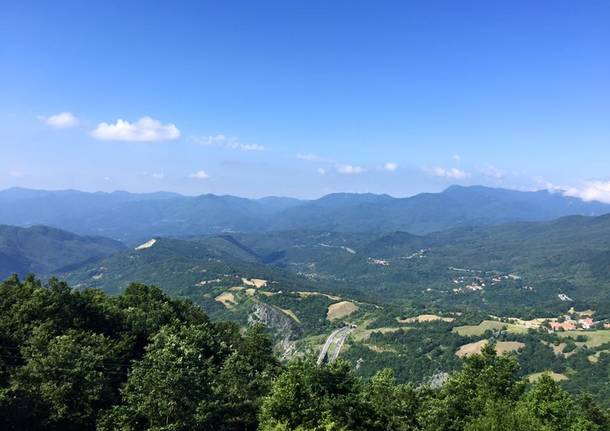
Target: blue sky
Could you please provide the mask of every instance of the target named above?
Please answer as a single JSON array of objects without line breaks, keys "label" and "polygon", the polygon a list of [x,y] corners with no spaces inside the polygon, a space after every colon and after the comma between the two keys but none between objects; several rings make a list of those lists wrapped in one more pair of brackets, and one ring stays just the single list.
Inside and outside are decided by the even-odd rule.
[{"label": "blue sky", "polygon": [[573,195],[610,202],[610,1],[419,1],[247,1],[113,2],[4,2],[0,7],[0,188],[15,186],[58,189],[153,191],[168,190],[190,194],[217,193],[250,196],[278,195],[313,197],[336,191],[389,193],[398,196],[443,189],[451,184],[482,184],[522,189],[563,188]]}]

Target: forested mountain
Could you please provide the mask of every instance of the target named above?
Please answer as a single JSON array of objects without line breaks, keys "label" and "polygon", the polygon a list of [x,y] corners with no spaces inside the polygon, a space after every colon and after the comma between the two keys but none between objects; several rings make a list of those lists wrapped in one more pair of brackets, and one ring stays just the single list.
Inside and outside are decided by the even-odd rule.
[{"label": "forested mountain", "polygon": [[72,270],[103,257],[108,256],[124,249],[124,245],[116,241],[101,237],[80,236],[69,232],[45,226],[35,226],[28,228],[0,225],[0,278],[5,278],[14,273],[24,275],[30,272],[41,274],[48,274]]},{"label": "forested mountain", "polygon": [[514,356],[498,356],[491,344],[465,360],[462,368],[451,375],[441,387],[397,383],[391,370],[382,370],[369,380],[359,379],[346,361],[317,365],[311,357],[297,358],[283,366],[273,354],[271,341],[259,324],[242,333],[235,323],[210,321],[198,306],[164,296],[160,289],[138,284],[131,285],[119,296],[111,297],[95,290],[71,291],[68,286],[53,279],[45,286],[31,277],[22,282],[14,277],[0,284],[0,425],[3,430],[181,430],[261,430],[442,431],[522,430],[526,431],[609,430],[609,414],[588,396],[572,397],[547,375],[532,384],[519,377],[519,366]]},{"label": "forested mountain", "polygon": [[461,226],[495,225],[515,221],[541,221],[569,215],[599,215],[610,212],[610,205],[594,202],[587,202],[548,191],[524,192],[475,186],[471,187],[453,186],[441,193],[425,193],[406,198],[395,198],[385,195],[339,193],[308,201],[285,198],[246,199],[229,196],[205,195],[190,197],[170,193],[132,194],[124,192],[104,193],[87,193],[75,191],[61,191],[55,192],[20,189],[11,189],[0,192],[0,223],[24,226],[44,224],[88,235],[101,235],[133,243],[155,236],[182,236],[229,232],[253,232],[296,229],[341,232],[385,232],[398,230],[420,234]]},{"label": "forested mountain", "polygon": [[[345,378],[370,378],[383,367],[393,368],[397,381],[423,385],[439,376],[454,374],[468,362],[461,351],[479,351],[487,343],[498,343],[500,351],[509,351],[522,368],[515,376],[534,379],[547,369],[572,393],[587,390],[604,406],[610,394],[606,382],[610,363],[610,331],[603,327],[610,321],[610,215],[592,216],[572,215],[553,220],[513,221],[499,224],[479,222],[422,234],[396,230],[340,231],[341,222],[329,230],[274,230],[270,225],[285,214],[317,205],[328,209],[328,221],[357,201],[350,211],[365,214],[368,205],[387,205],[403,200],[374,195],[331,195],[312,203],[270,198],[254,201],[229,197],[205,196],[191,199],[164,193],[144,197],[119,194],[101,199],[120,201],[122,205],[157,207],[162,213],[173,209],[187,215],[192,201],[200,200],[220,224],[225,208],[234,208],[235,216],[252,221],[251,214],[257,213],[258,231],[226,231],[201,234],[185,225],[169,223],[163,228],[180,229],[180,236],[154,235],[125,246],[113,240],[79,235],[43,226],[26,228],[5,226],[0,229],[0,263],[5,274],[35,271],[45,279],[54,274],[81,292],[94,287],[119,298],[130,294],[133,281],[161,287],[166,294],[193,302],[215,321],[230,320],[244,329],[259,321],[268,327],[273,349],[281,360],[317,354],[336,330],[347,331],[341,356],[355,369]],[[604,208],[548,193],[535,194],[472,188],[452,188],[443,193],[409,198],[426,200],[455,199],[465,193],[474,202],[490,206],[490,195],[504,195],[494,201],[499,209],[520,198],[521,215],[532,211],[545,217],[572,208],[585,213]],[[268,429],[283,429],[281,423],[326,423],[318,416],[296,418],[269,405],[256,413]],[[542,322],[555,322],[568,316],[578,319],[591,315],[598,327],[583,331],[549,332]],[[128,420],[135,408],[133,403],[103,422]],[[294,368],[313,375],[331,372],[301,361]],[[42,192],[12,190],[18,195],[4,200],[37,199]],[[123,229],[131,223],[139,224],[139,237],[150,229],[144,222],[125,218]],[[543,205],[548,211],[530,209],[541,203],[540,196],[549,200]],[[80,199],[80,192],[65,192],[69,199]],[[154,223],[154,210],[144,220]],[[312,215],[308,220],[315,227],[319,222]],[[202,221],[201,230],[208,233],[207,221]],[[315,407],[326,412],[327,405]]]},{"label": "forested mountain", "polygon": [[[474,306],[492,313],[505,312],[524,316],[545,311],[558,312],[569,304],[586,308],[593,306],[601,313],[610,315],[610,264],[610,215],[595,217],[571,216],[548,222],[523,222],[484,227],[464,227],[423,235],[395,232],[382,234],[303,231],[222,234],[184,239],[155,239],[150,247],[127,250],[61,275],[77,286],[98,287],[114,292],[134,281],[163,285],[174,294],[185,294],[195,301],[204,301],[205,290],[197,286],[210,280],[222,279],[225,284],[234,283],[233,278],[259,278],[278,282],[277,291],[288,284],[294,290],[316,290],[329,291],[373,302],[412,301],[452,308]],[[472,287],[474,282],[486,286]]]},{"label": "forested mountain", "polygon": [[422,234],[459,226],[494,225],[514,221],[532,221],[549,220],[568,215],[600,215],[610,211],[610,205],[593,202],[588,203],[576,198],[572,198],[547,191],[525,192],[476,186],[469,187],[453,186],[440,193],[423,193],[407,198],[395,198],[385,195],[355,195],[343,194],[329,195],[307,204],[287,209],[273,220],[273,229],[307,229],[325,231],[356,232],[383,232],[399,230],[414,233]]},{"label": "forested mountain", "polygon": [[[595,217],[571,216],[547,222],[519,222],[495,226],[461,227],[425,235],[402,232],[378,233],[353,233],[306,231],[281,231],[194,236],[186,239],[156,237],[128,248],[109,240],[82,237],[50,228],[4,228],[16,241],[5,250],[27,249],[57,257],[48,258],[50,271],[80,290],[93,287],[115,295],[124,295],[133,281],[157,285],[173,297],[189,299],[217,320],[228,319],[244,327],[260,321],[269,327],[275,351],[284,359],[319,352],[328,334],[348,324],[353,331],[341,356],[350,362],[358,376],[371,377],[381,368],[391,366],[400,382],[409,381],[419,385],[440,374],[453,373],[461,367],[460,350],[491,340],[513,351],[526,377],[551,369],[571,392],[589,390],[603,404],[609,393],[607,387],[598,383],[607,378],[610,346],[610,331],[601,329],[563,335],[547,334],[539,322],[583,310],[602,324],[610,319],[610,277],[606,258],[610,249],[610,216]],[[82,250],[74,247],[83,243],[110,246],[109,255],[82,262]],[[68,251],[79,257],[72,266],[58,268],[60,258],[73,257]],[[502,324],[516,318],[538,322],[530,329],[523,323]]]}]

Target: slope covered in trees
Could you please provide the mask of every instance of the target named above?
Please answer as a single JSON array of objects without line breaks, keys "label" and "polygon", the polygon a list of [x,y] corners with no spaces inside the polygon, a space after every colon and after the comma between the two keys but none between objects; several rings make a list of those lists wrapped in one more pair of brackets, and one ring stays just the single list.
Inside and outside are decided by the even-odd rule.
[{"label": "slope covered in trees", "polygon": [[80,266],[120,251],[125,248],[122,243],[106,238],[100,237],[80,236],[73,233],[45,226],[35,226],[27,228],[12,226],[0,225],[0,279],[4,279],[13,273],[24,275],[30,272],[41,274],[48,274],[76,269]]},{"label": "slope covered in trees", "polygon": [[382,371],[369,380],[358,379],[345,361],[319,366],[310,358],[299,358],[283,366],[273,356],[271,343],[261,326],[255,325],[242,333],[235,324],[210,321],[200,308],[187,301],[171,300],[156,288],[134,283],[115,298],[96,290],[73,291],[65,284],[52,279],[45,286],[31,276],[23,281],[13,277],[0,284],[0,428],[10,430],[159,430],[170,431],[205,430],[526,430],[609,430],[608,414],[586,396],[572,398],[549,378],[543,377],[531,387],[518,378],[518,365],[512,357],[497,356],[491,347],[465,361],[464,368],[454,374],[438,389],[396,383],[390,371]]},{"label": "slope covered in trees", "polygon": [[[74,285],[101,288],[112,293],[134,281],[161,285],[174,294],[189,296],[196,302],[204,292],[196,284],[232,274],[290,283],[292,290],[322,290],[385,304],[406,301],[448,309],[476,308],[495,315],[536,316],[565,312],[571,307],[596,310],[599,318],[610,317],[610,265],[610,215],[595,217],[573,216],[545,222],[525,222],[483,227],[456,228],[423,236],[400,232],[382,234],[300,231],[225,234],[181,239],[158,239],[154,246],[143,250],[128,250],[74,270],[59,274]],[[467,289],[474,284],[486,284],[480,288]],[[283,282],[276,290],[286,289]],[[566,295],[570,300],[562,300],[560,295]]]}]

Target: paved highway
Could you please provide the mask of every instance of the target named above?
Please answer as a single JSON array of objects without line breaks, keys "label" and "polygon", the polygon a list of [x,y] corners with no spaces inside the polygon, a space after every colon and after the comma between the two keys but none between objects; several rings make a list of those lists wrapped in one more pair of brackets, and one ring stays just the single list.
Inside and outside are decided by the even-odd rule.
[{"label": "paved highway", "polygon": [[[354,328],[350,325],[340,328],[335,330],[330,334],[325,343],[318,357],[317,363],[321,364],[326,358],[328,362],[332,362],[337,359],[340,352],[347,337]],[[331,346],[335,347],[331,351]]]}]

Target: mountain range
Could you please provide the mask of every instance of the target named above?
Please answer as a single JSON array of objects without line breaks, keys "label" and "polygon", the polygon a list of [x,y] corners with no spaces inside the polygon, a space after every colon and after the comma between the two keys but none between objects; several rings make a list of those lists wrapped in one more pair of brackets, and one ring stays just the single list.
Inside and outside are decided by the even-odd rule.
[{"label": "mountain range", "polygon": [[[0,278],[34,272],[44,279],[54,275],[77,290],[93,288],[115,295],[125,292],[133,281],[158,286],[172,297],[191,299],[215,320],[230,320],[244,327],[253,322],[263,322],[272,332],[275,350],[284,358],[305,353],[319,354],[328,335],[348,325],[353,330],[342,353],[365,377],[384,367],[392,367],[400,378],[421,383],[442,371],[446,373],[459,367],[459,352],[497,336],[503,346],[520,346],[516,354],[526,375],[552,368],[573,391],[588,390],[605,403],[608,389],[596,383],[606,381],[610,332],[601,326],[610,322],[610,216],[607,205],[547,192],[518,192],[480,187],[451,187],[443,192],[398,199],[382,194],[333,194],[311,202],[280,198],[249,199],[209,195],[189,197],[165,193],[154,194],[55,192],[14,189],[0,193],[0,214],[13,222],[21,221],[22,226],[0,225]],[[566,334],[528,330],[528,324],[585,313],[598,321],[598,330],[577,332],[573,340]],[[41,225],[25,226],[49,220],[79,233]],[[125,242],[90,234],[104,232]],[[82,294],[94,298],[95,291]]]},{"label": "mountain range", "polygon": [[466,187],[452,186],[440,193],[424,193],[404,198],[396,198],[388,195],[336,193],[313,200],[273,197],[253,199],[207,194],[199,196],[186,196],[165,192],[138,194],[124,192],[102,193],[90,193],[72,190],[60,191],[45,191],[13,188],[0,192],[0,223],[24,227],[43,224],[84,235],[100,235],[132,244],[157,236],[183,237],[228,232],[249,232],[299,230],[343,232],[376,232],[403,231],[415,234],[424,234],[461,226],[486,226],[518,221],[544,221],[570,215],[596,216],[610,212],[610,205],[598,202],[586,202],[580,199],[549,191],[526,192],[477,186]]}]

